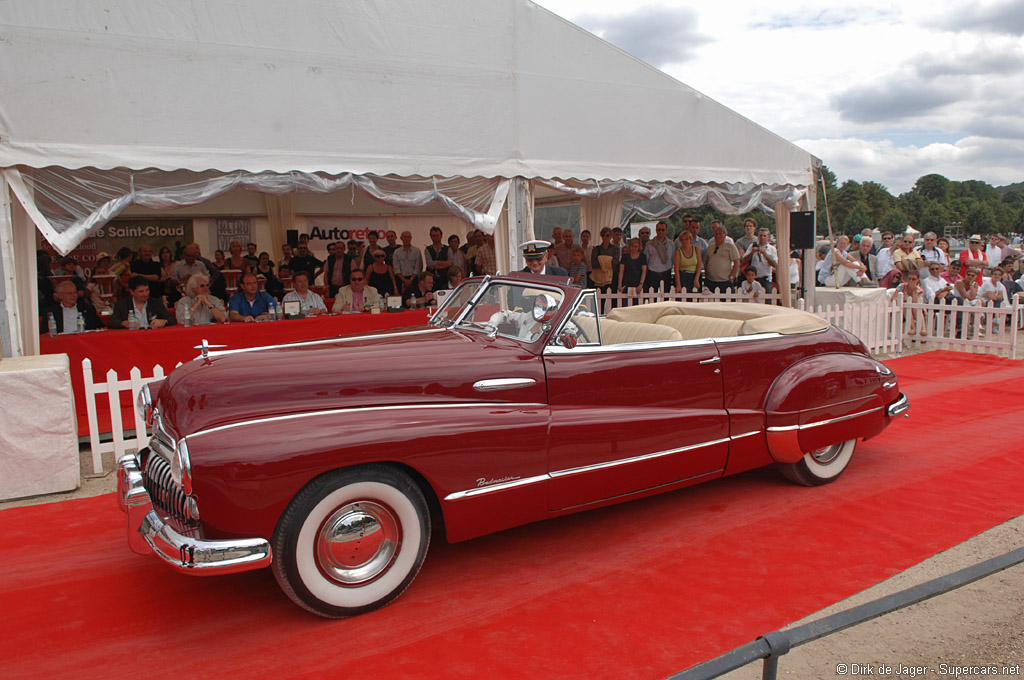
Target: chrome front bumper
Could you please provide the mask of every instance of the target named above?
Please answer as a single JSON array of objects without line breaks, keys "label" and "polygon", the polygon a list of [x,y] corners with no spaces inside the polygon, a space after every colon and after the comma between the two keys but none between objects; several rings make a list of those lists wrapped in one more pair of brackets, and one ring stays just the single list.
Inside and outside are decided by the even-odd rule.
[{"label": "chrome front bumper", "polygon": [[888,416],[892,417],[896,417],[902,414],[906,414],[909,409],[909,400],[905,394],[900,393],[899,397],[896,402],[895,402],[888,407],[887,412]]},{"label": "chrome front bumper", "polygon": [[268,541],[263,539],[204,540],[178,533],[158,515],[143,484],[143,474],[137,457],[131,453],[118,459],[117,474],[118,490],[116,495],[119,507],[126,513],[129,546],[135,552],[141,554],[153,553],[178,571],[197,575],[235,573],[269,566],[271,559],[271,549]]}]

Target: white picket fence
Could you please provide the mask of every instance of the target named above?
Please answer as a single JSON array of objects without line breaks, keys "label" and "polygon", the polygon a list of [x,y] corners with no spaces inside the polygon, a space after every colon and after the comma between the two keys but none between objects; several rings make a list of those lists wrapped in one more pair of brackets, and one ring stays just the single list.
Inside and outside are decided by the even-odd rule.
[{"label": "white picket fence", "polygon": [[[90,446],[94,474],[103,473],[102,454],[113,451],[116,459],[128,451],[144,447],[148,443],[149,437],[147,427],[135,408],[132,408],[134,432],[134,436],[126,438],[121,407],[121,392],[130,390],[133,407],[143,386],[150,382],[165,378],[163,367],[159,364],[153,367],[151,376],[143,377],[139,368],[135,367],[131,368],[128,380],[121,380],[114,369],[109,370],[106,375],[106,382],[96,383],[93,379],[92,362],[87,358],[82,360],[82,366]],[[106,394],[110,412],[112,440],[105,442],[100,440],[101,429],[98,422],[97,395]]]},{"label": "white picket fence", "polygon": [[[901,332],[902,312],[899,301],[845,305],[817,305],[814,310],[808,310],[837,326],[852,333],[862,340],[872,353],[898,353],[901,348]],[[612,308],[661,301],[704,302],[744,302],[757,304],[738,293],[700,293],[652,291],[647,293],[632,289],[626,293],[598,293],[599,305],[603,314],[607,314]],[[781,305],[781,294],[769,293],[764,296],[764,304]],[[803,298],[796,300],[796,307],[802,310],[806,308]]]},{"label": "white picket fence", "polygon": [[1016,360],[1018,329],[1024,327],[1024,316],[1018,295],[1014,295],[1009,307],[995,307],[990,300],[983,305],[974,306],[967,304],[944,304],[903,302],[904,315],[901,337],[911,348],[927,344],[932,349],[948,349],[978,353],[993,353]]},{"label": "white picket fence", "polygon": [[[859,337],[873,354],[895,354],[902,351],[902,325],[903,313],[901,297],[897,295],[897,299],[881,302],[842,305],[816,305],[812,313]],[[797,300],[797,308],[806,309],[805,299]]]},{"label": "white picket fence", "polygon": [[[701,293],[665,291],[660,288],[646,293],[638,288],[631,288],[622,293],[598,292],[598,300],[602,315],[609,313],[613,308],[666,301],[693,302],[755,302],[746,299],[740,293]],[[777,305],[781,303],[781,295],[777,293],[767,293],[757,303]]]}]

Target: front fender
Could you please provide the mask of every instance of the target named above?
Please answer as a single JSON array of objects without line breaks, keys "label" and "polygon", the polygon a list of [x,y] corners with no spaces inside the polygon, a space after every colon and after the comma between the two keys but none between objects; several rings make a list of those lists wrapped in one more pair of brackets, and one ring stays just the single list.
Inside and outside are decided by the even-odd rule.
[{"label": "front fender", "polygon": [[767,394],[765,404],[768,448],[772,458],[778,462],[791,463],[799,461],[806,452],[851,439],[868,438],[881,432],[890,420],[885,408],[899,398],[898,380],[890,369],[872,358],[858,354],[830,353],[810,357],[792,365],[777,378]]}]

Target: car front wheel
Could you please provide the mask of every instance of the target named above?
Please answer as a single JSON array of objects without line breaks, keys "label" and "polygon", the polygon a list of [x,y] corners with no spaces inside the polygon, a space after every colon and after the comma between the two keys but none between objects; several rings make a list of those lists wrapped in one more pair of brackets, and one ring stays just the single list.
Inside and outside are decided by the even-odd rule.
[{"label": "car front wheel", "polygon": [[792,482],[806,486],[817,486],[833,482],[843,473],[850,461],[857,443],[856,438],[806,453],[799,462],[788,464],[780,464],[780,469],[783,475]]},{"label": "car front wheel", "polygon": [[423,494],[409,476],[394,468],[374,465],[326,473],[314,479],[296,495],[283,514],[275,531],[273,541],[275,577],[286,594],[300,606],[315,614],[330,618],[353,616],[384,606],[396,598],[409,586],[421,567],[430,539],[430,517]]}]

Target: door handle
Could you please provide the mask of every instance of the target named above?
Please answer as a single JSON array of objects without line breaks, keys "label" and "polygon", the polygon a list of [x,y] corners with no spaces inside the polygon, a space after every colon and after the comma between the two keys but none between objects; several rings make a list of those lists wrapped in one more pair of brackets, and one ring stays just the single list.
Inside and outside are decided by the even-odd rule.
[{"label": "door handle", "polygon": [[699,362],[700,365],[711,364],[717,364],[721,362],[721,358],[718,356],[709,359],[703,360]]},{"label": "door handle", "polygon": [[498,378],[498,379],[479,380],[472,385],[475,390],[484,392],[522,388],[536,384],[536,380],[529,378]]}]

